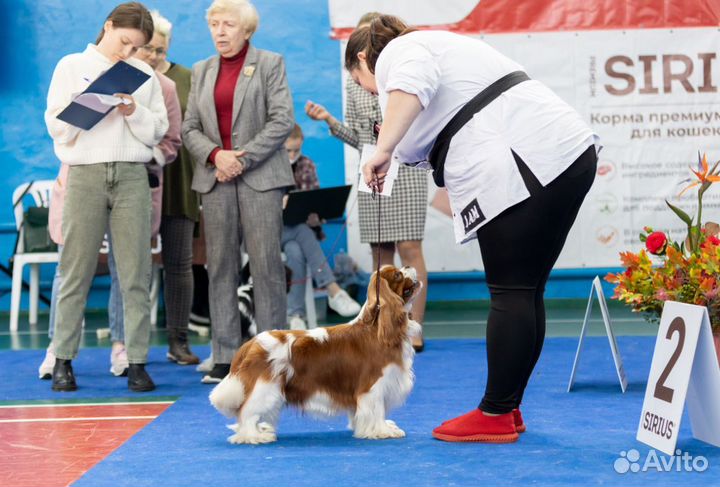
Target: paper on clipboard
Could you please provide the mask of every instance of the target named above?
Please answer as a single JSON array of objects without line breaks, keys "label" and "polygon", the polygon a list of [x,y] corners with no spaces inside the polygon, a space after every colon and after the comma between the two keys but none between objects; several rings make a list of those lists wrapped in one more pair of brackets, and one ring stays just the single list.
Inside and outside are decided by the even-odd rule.
[{"label": "paper on clipboard", "polygon": [[100,113],[105,113],[110,108],[122,104],[127,105],[131,103],[129,99],[121,98],[116,96],[97,93],[90,93],[86,92],[80,94],[73,99],[74,102]]},{"label": "paper on clipboard", "polygon": [[[359,179],[358,190],[362,192],[371,193],[374,191],[365,183],[362,173],[364,166],[367,162],[374,154],[376,150],[376,146],[372,144],[364,144],[362,149],[361,158],[359,166],[359,171],[360,177]],[[385,179],[382,192],[378,193],[384,196],[391,196],[393,185],[399,171],[399,163],[393,160]]]}]

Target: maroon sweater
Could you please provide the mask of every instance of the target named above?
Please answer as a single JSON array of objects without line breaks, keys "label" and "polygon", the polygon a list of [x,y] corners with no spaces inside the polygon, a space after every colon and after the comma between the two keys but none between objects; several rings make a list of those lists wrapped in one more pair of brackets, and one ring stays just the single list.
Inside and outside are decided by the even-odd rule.
[{"label": "maroon sweater", "polygon": [[[238,79],[244,64],[249,45],[247,42],[239,53],[229,58],[220,57],[220,67],[214,91],[214,97],[219,129],[222,141],[222,150],[233,150],[232,139],[232,123],[234,94]],[[209,157],[210,162],[214,163],[216,154],[221,150],[219,147],[213,150]]]}]

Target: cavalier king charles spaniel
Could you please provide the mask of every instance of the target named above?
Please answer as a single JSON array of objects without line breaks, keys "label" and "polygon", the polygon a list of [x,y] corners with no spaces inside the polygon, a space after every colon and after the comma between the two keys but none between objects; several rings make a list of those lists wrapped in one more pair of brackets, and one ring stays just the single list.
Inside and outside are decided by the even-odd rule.
[{"label": "cavalier king charles spaniel", "polygon": [[386,265],[372,275],[368,290],[368,299],[357,318],[347,324],[304,331],[273,330],[261,333],[240,348],[232,361],[230,373],[211,392],[210,401],[217,410],[228,417],[236,418],[238,423],[229,427],[235,432],[227,441],[236,444],[270,443],[276,440],[276,427],[282,408],[287,404],[309,413],[324,416],[332,416],[346,412],[355,437],[369,439],[401,438],[406,434],[392,421],[385,418],[389,410],[402,404],[412,389],[414,381],[412,367],[414,355],[411,338],[420,332],[420,326],[408,316],[412,302],[422,287],[413,268]]}]

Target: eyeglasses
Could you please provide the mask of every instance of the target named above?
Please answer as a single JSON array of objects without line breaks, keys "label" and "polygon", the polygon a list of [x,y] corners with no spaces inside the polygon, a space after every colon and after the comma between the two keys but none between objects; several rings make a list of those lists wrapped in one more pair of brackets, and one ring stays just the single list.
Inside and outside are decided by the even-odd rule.
[{"label": "eyeglasses", "polygon": [[161,56],[166,54],[166,49],[162,47],[160,47],[154,48],[153,46],[149,45],[143,45],[141,49],[147,53],[152,55],[153,51],[157,56]]}]

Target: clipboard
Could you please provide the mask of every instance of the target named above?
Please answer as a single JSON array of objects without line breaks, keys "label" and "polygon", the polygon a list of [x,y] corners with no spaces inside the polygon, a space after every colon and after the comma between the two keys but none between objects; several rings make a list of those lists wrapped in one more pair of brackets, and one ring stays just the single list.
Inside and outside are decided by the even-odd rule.
[{"label": "clipboard", "polygon": [[329,220],[339,218],[343,216],[350,191],[352,186],[350,185],[322,188],[313,190],[297,191],[292,191],[288,193],[288,201],[283,213],[283,221],[285,225],[294,225],[306,222],[310,213],[317,213],[321,219]]},{"label": "clipboard", "polygon": [[[112,95],[116,93],[123,93],[130,94],[137,90],[151,76],[143,71],[123,61],[119,61],[90,84],[80,95],[87,94]],[[109,106],[104,111],[91,108],[73,100],[56,118],[84,130],[89,130],[107,115],[116,106]]]}]

